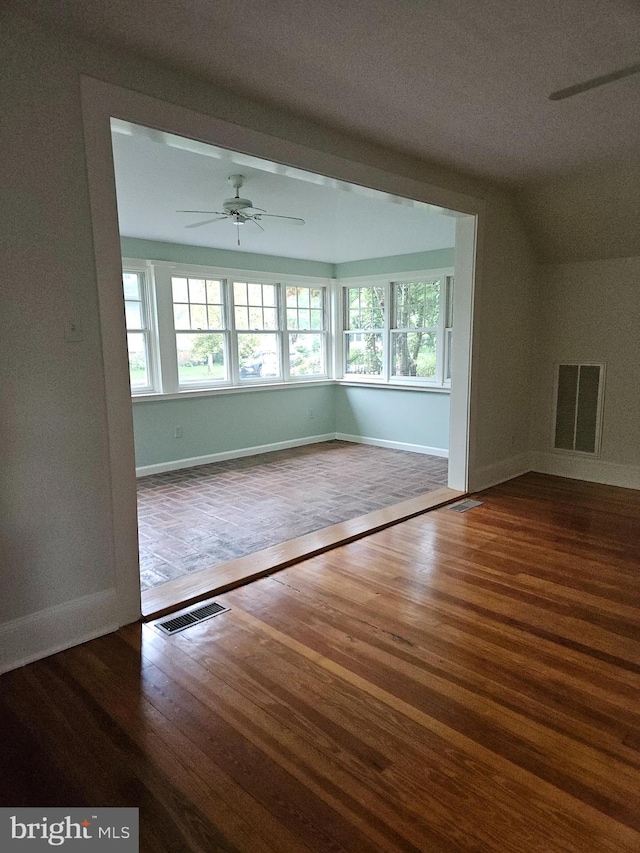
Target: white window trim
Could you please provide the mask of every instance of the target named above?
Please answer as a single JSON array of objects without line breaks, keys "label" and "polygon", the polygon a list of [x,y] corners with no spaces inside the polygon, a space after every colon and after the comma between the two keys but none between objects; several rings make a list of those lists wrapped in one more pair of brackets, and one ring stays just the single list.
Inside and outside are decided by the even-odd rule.
[{"label": "white window trim", "polygon": [[[335,362],[336,380],[343,384],[376,386],[450,390],[450,380],[445,379],[445,303],[441,302],[437,332],[437,379],[431,380],[419,377],[405,377],[395,376],[391,374],[392,283],[400,283],[413,280],[423,280],[440,279],[446,289],[446,277],[454,277],[454,268],[443,268],[416,270],[354,277],[336,280],[337,289],[336,308]],[[345,326],[344,305],[344,288],[366,286],[385,286],[385,303],[383,339],[383,375],[379,377],[362,374],[348,374],[345,370],[345,338],[348,331]]]}]

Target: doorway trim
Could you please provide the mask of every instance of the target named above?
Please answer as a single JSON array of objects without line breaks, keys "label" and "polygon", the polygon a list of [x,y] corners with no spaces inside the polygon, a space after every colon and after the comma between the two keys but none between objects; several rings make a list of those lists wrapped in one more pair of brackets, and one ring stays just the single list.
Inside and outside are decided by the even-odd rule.
[{"label": "doorway trim", "polygon": [[117,118],[360,185],[435,205],[460,213],[456,229],[456,279],[455,298],[456,325],[466,333],[454,335],[452,361],[455,378],[451,393],[449,486],[462,492],[468,489],[474,405],[472,401],[474,297],[479,268],[480,240],[485,208],[483,200],[272,136],[82,75],[81,96],[95,256],[106,401],[113,539],[115,559],[116,619],[120,626],[138,620],[141,614],[137,525],[134,438],[121,278],[121,258],[110,120]]}]

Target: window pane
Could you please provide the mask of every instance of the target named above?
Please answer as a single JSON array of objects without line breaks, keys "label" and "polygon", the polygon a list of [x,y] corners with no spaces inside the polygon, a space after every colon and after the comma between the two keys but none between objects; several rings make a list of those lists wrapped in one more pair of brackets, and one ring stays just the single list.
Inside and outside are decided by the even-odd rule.
[{"label": "window pane", "polygon": [[238,335],[238,344],[240,375],[240,379],[253,379],[261,377],[280,377],[277,335],[269,333],[260,333],[258,334],[244,334]]},{"label": "window pane", "polygon": [[266,307],[263,312],[264,318],[264,329],[277,329],[278,326],[277,321],[276,309],[272,308]]},{"label": "window pane", "polygon": [[320,375],[325,374],[323,344],[325,338],[322,334],[296,334],[289,335],[289,362],[290,376],[305,376]]},{"label": "window pane", "polygon": [[248,309],[245,307],[235,307],[235,324],[237,329],[246,329],[250,328],[249,324]]},{"label": "window pane", "polygon": [[195,330],[200,329],[204,330],[208,327],[206,307],[205,305],[192,305],[190,310],[191,312],[191,328]]},{"label": "window pane", "polygon": [[394,283],[395,315],[395,328],[425,328],[437,326],[439,318],[439,303],[440,281],[424,281],[417,282]]},{"label": "window pane", "polygon": [[208,308],[208,320],[209,328],[214,329],[218,329],[223,327],[222,318],[222,314],[221,307],[217,306],[211,306],[211,304]]},{"label": "window pane", "polygon": [[298,304],[300,308],[305,308],[309,307],[309,289],[305,287],[306,288],[298,288]]},{"label": "window pane", "polygon": [[187,303],[189,298],[188,293],[187,279],[179,277],[172,277],[172,297],[174,302]]},{"label": "window pane", "polygon": [[263,293],[263,304],[266,306],[276,306],[276,289],[274,285],[262,285]]},{"label": "window pane", "polygon": [[248,304],[247,299],[247,287],[246,283],[240,282],[234,282],[234,301],[236,305],[244,305]]},{"label": "window pane", "polygon": [[256,284],[250,283],[248,286],[248,292],[249,304],[253,306],[262,306],[262,288],[260,284]]},{"label": "window pane", "polygon": [[221,295],[221,282],[216,280],[214,281],[208,279],[206,283],[207,295],[207,303],[216,303],[220,304],[222,302]]},{"label": "window pane", "polygon": [[144,328],[142,319],[141,308],[141,302],[126,301],[125,305],[126,325],[127,329],[140,329]]},{"label": "window pane", "polygon": [[129,360],[129,367],[131,387],[134,391],[137,388],[147,388],[150,384],[148,370],[148,365],[145,342],[145,335],[142,333],[127,333],[127,341]]},{"label": "window pane", "polygon": [[310,329],[311,327],[310,311],[307,309],[302,309],[298,311],[298,328],[303,329]]},{"label": "window pane", "polygon": [[315,329],[323,329],[323,322],[322,310],[312,309],[310,313],[311,315],[311,323],[310,328]]},{"label": "window pane", "polygon": [[286,304],[288,308],[297,308],[297,288],[293,287],[287,287],[286,290]]},{"label": "window pane", "polygon": [[417,332],[413,333],[393,333],[393,374],[397,376],[413,376],[432,379],[436,376],[436,332]]},{"label": "window pane", "polygon": [[191,302],[202,303],[206,303],[206,296],[205,281],[201,279],[189,279],[189,299]]},{"label": "window pane", "polygon": [[322,291],[319,289],[310,289],[310,303],[312,308],[322,308]]},{"label": "window pane", "polygon": [[382,335],[378,333],[358,333],[346,335],[346,374],[381,375],[383,364]]},{"label": "window pane", "polygon": [[297,311],[294,309],[287,309],[287,327],[291,329],[298,329],[298,322]]},{"label": "window pane", "polygon": [[260,329],[264,328],[263,319],[262,309],[253,307],[249,309],[249,327],[252,329]]},{"label": "window pane", "polygon": [[384,324],[384,287],[370,287],[347,288],[348,314],[348,329],[373,329],[382,328]]},{"label": "window pane", "polygon": [[189,309],[188,305],[175,304],[174,307],[174,327],[177,329],[190,329],[190,324]]},{"label": "window pane", "polygon": [[137,273],[123,273],[123,286],[125,299],[140,300],[139,277]]},{"label": "window pane", "polygon": [[223,381],[227,378],[224,345],[224,334],[190,334],[178,333],[176,338],[179,380],[181,384],[191,382],[210,382]]}]

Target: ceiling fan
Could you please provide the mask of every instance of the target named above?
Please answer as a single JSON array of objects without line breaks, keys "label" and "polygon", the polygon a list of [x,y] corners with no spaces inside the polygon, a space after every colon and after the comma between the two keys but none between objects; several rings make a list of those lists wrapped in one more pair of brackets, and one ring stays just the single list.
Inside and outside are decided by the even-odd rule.
[{"label": "ceiling fan", "polygon": [[296,225],[305,225],[305,220],[299,217],[271,214],[260,208],[254,206],[250,199],[239,197],[239,191],[245,180],[244,176],[239,174],[229,176],[228,181],[235,190],[235,196],[224,200],[220,211],[189,210],[179,210],[178,213],[184,213],[213,214],[214,217],[186,225],[185,228],[194,228],[217,222],[228,221],[237,226],[238,246],[240,245],[240,226],[254,225],[261,231],[265,230],[259,222],[264,218],[275,218],[289,221]]},{"label": "ceiling fan", "polygon": [[593,78],[583,82],[559,90],[552,93],[548,96],[549,100],[562,100],[592,89],[596,88],[627,77],[640,72],[640,62],[639,62]]}]

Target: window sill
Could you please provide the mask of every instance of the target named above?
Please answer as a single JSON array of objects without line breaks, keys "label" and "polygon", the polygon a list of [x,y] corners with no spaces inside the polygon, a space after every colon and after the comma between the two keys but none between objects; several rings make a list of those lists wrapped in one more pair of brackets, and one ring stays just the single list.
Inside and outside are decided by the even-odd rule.
[{"label": "window sill", "polygon": [[210,396],[239,394],[273,390],[291,390],[297,388],[306,388],[333,385],[373,388],[392,390],[404,390],[442,394],[450,394],[450,387],[424,384],[418,384],[378,382],[374,380],[335,380],[325,379],[291,382],[257,383],[246,386],[227,386],[212,388],[188,389],[170,393],[142,393],[131,396],[132,404],[138,404],[149,402],[194,398]]},{"label": "window sill", "polygon": [[398,390],[450,394],[452,388],[448,385],[444,386],[430,383],[390,382],[382,380],[368,379],[344,379],[335,380],[335,384],[343,386],[356,387],[379,388],[391,390]]},{"label": "window sill", "polygon": [[154,392],[131,395],[132,404],[165,400],[171,400],[233,394],[251,393],[256,391],[285,390],[331,385],[335,384],[334,380],[324,378],[324,379],[288,382],[255,383],[245,386],[224,386],[212,388],[184,389],[177,392],[165,393]]}]

